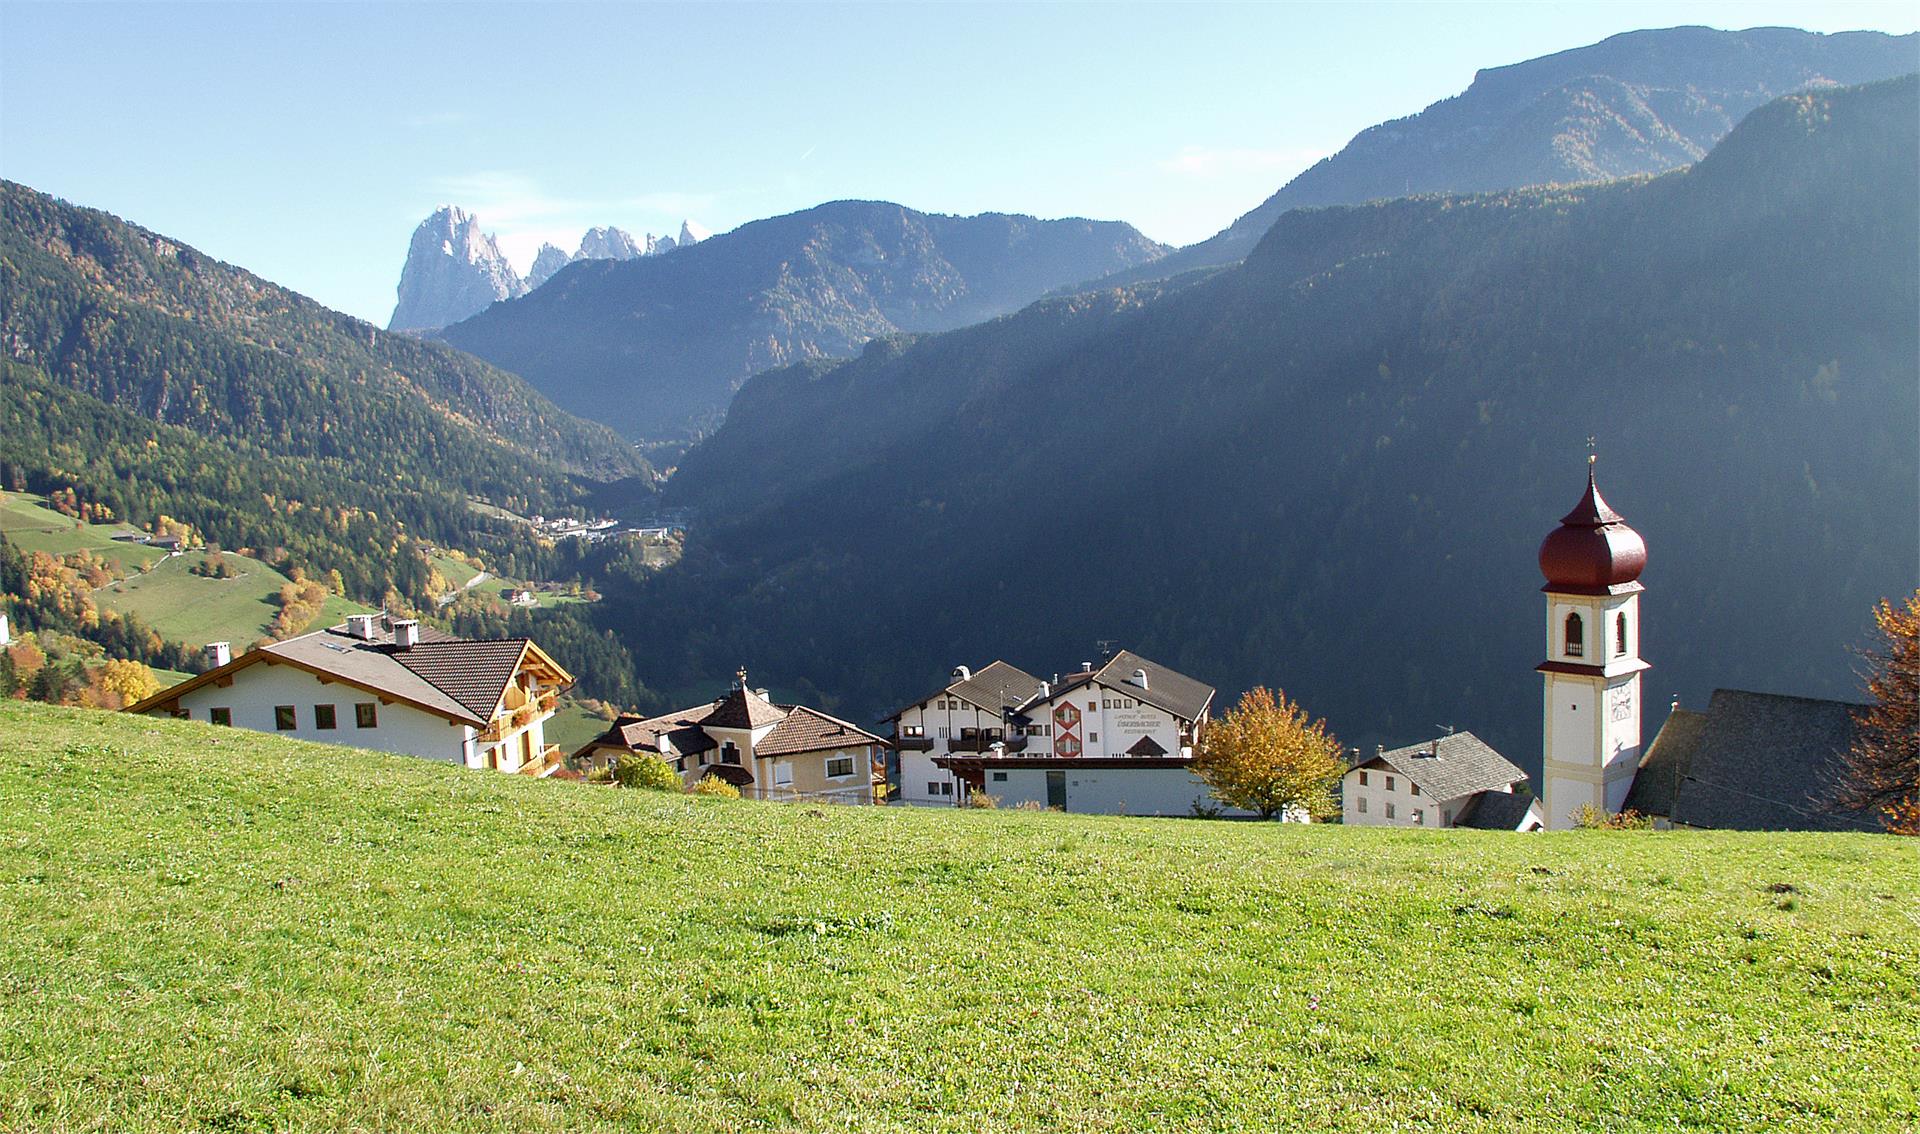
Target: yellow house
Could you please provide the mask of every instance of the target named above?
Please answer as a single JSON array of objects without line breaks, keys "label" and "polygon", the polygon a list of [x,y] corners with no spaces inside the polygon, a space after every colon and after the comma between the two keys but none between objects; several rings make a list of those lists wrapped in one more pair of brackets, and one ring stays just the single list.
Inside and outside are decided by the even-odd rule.
[{"label": "yellow house", "polygon": [[744,798],[870,804],[884,799],[886,740],[846,721],[804,705],[777,705],[748,686],[743,668],[729,692],[714,702],[651,718],[623,717],[599,737],[573,754],[575,767],[601,766],[633,752],[657,754],[679,772],[688,787],[710,774],[736,786]]}]

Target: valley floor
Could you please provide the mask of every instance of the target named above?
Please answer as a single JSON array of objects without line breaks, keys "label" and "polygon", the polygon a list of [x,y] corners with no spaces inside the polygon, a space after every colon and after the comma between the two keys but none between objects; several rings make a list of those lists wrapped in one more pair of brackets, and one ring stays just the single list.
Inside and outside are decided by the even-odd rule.
[{"label": "valley floor", "polygon": [[0,701],[0,1127],[9,1130],[1111,1130],[1910,1129],[1920,1121],[1920,866],[1913,843],[1882,836],[1595,832],[1532,836],[977,812],[749,804],[525,780],[197,725]]}]

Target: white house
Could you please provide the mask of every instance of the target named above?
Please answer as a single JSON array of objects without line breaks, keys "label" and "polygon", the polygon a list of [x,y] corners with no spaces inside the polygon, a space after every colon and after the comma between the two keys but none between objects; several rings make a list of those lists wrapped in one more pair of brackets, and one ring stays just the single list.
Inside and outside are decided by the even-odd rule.
[{"label": "white house", "polygon": [[964,800],[967,789],[960,776],[936,761],[952,755],[979,755],[1000,743],[1009,754],[1023,751],[1030,741],[1009,723],[1014,710],[1037,695],[1044,682],[998,659],[976,673],[965,666],[954,667],[949,684],[888,718],[895,726],[893,745],[898,753],[898,801],[918,805],[953,805]]},{"label": "white house", "polygon": [[575,767],[602,765],[627,753],[652,753],[669,762],[689,787],[710,774],[735,785],[745,799],[808,800],[860,805],[876,802],[876,789],[884,787],[886,739],[809,706],[772,704],[764,690],[749,689],[744,668],[727,694],[709,703],[651,718],[623,717],[572,757]]},{"label": "white house", "polygon": [[355,615],[342,625],[263,646],[231,659],[225,642],[208,646],[212,669],[127,708],[129,712],[189,719],[508,772],[546,776],[560,766],[561,752],[545,742],[544,724],[553,714],[558,693],[572,685],[573,677],[528,639],[461,640],[406,620],[393,620],[381,615]]},{"label": "white house", "polygon": [[1393,750],[1377,749],[1374,757],[1355,763],[1342,778],[1342,820],[1343,824],[1440,828],[1460,826],[1525,831],[1543,827],[1543,811],[1528,790],[1526,774],[1471,733],[1462,731]]},{"label": "white house", "polygon": [[[1186,815],[1216,807],[1208,789],[1191,771],[1194,745],[1207,724],[1214,688],[1124,649],[1096,668],[1089,662],[1063,680],[1040,681],[1000,661],[975,675],[957,668],[954,682],[929,700],[896,713],[896,744],[901,747],[901,787],[905,801],[962,804],[976,790],[994,796],[1003,807],[1029,804],[1076,812],[1145,815]],[[923,773],[908,754],[918,747],[935,770]]]}]

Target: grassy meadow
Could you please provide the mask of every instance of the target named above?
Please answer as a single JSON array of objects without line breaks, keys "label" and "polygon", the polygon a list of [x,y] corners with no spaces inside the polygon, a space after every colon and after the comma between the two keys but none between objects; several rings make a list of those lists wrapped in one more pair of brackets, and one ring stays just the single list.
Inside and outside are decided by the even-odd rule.
[{"label": "grassy meadow", "polygon": [[125,572],[138,571],[166,557],[164,551],[147,545],[114,540],[113,536],[135,533],[139,530],[125,524],[89,524],[46,508],[45,496],[0,490],[0,534],[23,552],[44,552],[51,555],[62,555],[82,550],[90,551],[99,559],[119,563]]},{"label": "grassy meadow", "polygon": [[204,726],[0,701],[0,1128],[8,1131],[341,1130],[899,1130],[1912,1130],[1920,1120],[1920,863],[1914,843],[1881,836],[1601,833],[1531,836],[1083,817],[1031,812],[911,811],[712,801],[502,776]]},{"label": "grassy meadow", "polygon": [[[103,607],[137,615],[166,638],[195,646],[222,640],[232,642],[237,654],[265,635],[279,608],[274,600],[289,578],[262,562],[228,552],[219,554],[237,572],[234,578],[217,579],[191,574],[191,568],[211,556],[195,552],[168,559],[142,574],[96,591],[95,600]],[[335,595],[329,595],[309,629],[337,624],[347,616],[370,608]]]}]

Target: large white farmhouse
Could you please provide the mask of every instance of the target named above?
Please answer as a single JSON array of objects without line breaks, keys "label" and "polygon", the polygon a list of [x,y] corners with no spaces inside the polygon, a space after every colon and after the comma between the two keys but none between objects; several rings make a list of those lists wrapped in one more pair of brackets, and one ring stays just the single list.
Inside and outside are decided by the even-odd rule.
[{"label": "large white farmhouse", "polygon": [[528,639],[476,640],[454,638],[413,621],[358,614],[342,625],[260,647],[230,659],[225,642],[208,646],[212,669],[129,707],[126,711],[201,721],[508,772],[545,776],[560,767],[561,752],[545,742],[544,723],[553,715],[557,693],[572,685],[573,677]]},{"label": "large white farmhouse", "polygon": [[1210,791],[1191,771],[1194,746],[1207,723],[1215,688],[1124,649],[1097,667],[1088,662],[1071,675],[1044,682],[1000,661],[975,674],[959,667],[952,683],[930,697],[895,713],[902,800],[911,803],[964,804],[973,792],[986,792],[1005,806],[1029,804],[1076,812],[1147,815],[1187,815],[1214,807]]}]

